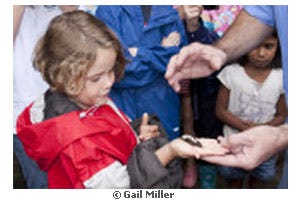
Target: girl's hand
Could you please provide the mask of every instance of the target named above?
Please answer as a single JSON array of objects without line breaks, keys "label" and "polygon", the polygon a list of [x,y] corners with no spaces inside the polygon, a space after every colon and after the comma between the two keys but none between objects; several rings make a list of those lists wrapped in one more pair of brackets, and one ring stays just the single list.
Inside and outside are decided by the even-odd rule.
[{"label": "girl's hand", "polygon": [[177,156],[184,158],[194,157],[198,159],[204,156],[220,155],[224,155],[230,151],[225,147],[221,146],[216,139],[212,139],[202,138],[201,139],[197,138],[196,139],[201,143],[202,147],[195,146],[190,144],[186,142],[180,138],[171,141],[170,144],[170,148],[173,153]]},{"label": "girl's hand", "polygon": [[257,124],[251,121],[247,120],[242,122],[246,125],[246,128],[243,130],[242,131],[252,128],[259,125],[260,124]]},{"label": "girl's hand", "polygon": [[167,166],[167,164],[177,157],[186,158],[193,158],[199,159],[206,156],[222,156],[229,152],[228,148],[223,147],[219,144],[217,140],[213,139],[201,139],[197,138],[196,140],[200,142],[202,147],[192,145],[186,142],[182,139],[180,138],[176,138],[178,139],[173,140],[157,150],[155,153],[158,159],[161,163],[163,166]]},{"label": "girl's hand", "polygon": [[139,138],[141,141],[145,141],[154,137],[155,137],[159,136],[160,132],[159,134],[158,126],[156,125],[149,125],[148,123],[149,119],[149,115],[146,113],[144,113],[142,117],[142,120],[140,128],[140,133]]}]

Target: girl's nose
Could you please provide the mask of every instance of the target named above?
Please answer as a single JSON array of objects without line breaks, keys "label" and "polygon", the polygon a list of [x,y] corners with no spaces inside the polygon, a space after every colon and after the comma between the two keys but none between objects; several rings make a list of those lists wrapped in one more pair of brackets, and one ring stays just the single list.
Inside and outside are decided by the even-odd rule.
[{"label": "girl's nose", "polygon": [[264,56],[266,52],[265,49],[266,48],[261,47],[260,49],[259,47],[258,53],[260,56]]}]

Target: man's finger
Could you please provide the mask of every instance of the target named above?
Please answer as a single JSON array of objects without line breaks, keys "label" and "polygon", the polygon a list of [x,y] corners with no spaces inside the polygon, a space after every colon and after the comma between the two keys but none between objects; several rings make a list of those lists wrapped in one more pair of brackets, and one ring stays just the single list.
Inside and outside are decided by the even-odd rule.
[{"label": "man's finger", "polygon": [[181,87],[180,84],[180,80],[182,80],[182,73],[175,73],[168,81],[169,85],[177,92],[179,92]]},{"label": "man's finger", "polygon": [[176,65],[177,55],[174,55],[174,57],[173,55],[169,61],[165,75],[165,78],[168,79],[172,78],[172,77],[174,74],[176,70],[176,66],[175,68]]},{"label": "man's finger", "polygon": [[181,68],[182,68],[185,61],[188,57],[190,53],[189,46],[181,48],[180,52],[172,57],[171,58],[167,67],[167,70],[165,76],[166,79],[170,79],[176,72],[181,72]]},{"label": "man's finger", "polygon": [[214,156],[202,156],[201,159],[208,162],[216,164],[221,165],[232,167],[234,167],[239,166],[240,162],[236,157],[235,155],[231,154],[226,154],[228,155]]},{"label": "man's finger", "polygon": [[177,71],[180,67],[180,70],[183,66],[183,65],[187,59],[190,55],[191,54],[190,50],[190,46],[186,46],[186,47],[181,48],[180,52],[176,58]]},{"label": "man's finger", "polygon": [[227,140],[227,145],[228,143],[229,147],[233,147],[233,148],[238,146],[242,146],[247,145],[245,146],[250,146],[254,143],[253,142],[249,136],[250,135],[246,135],[243,133],[239,133],[241,134],[233,134],[226,138]]}]

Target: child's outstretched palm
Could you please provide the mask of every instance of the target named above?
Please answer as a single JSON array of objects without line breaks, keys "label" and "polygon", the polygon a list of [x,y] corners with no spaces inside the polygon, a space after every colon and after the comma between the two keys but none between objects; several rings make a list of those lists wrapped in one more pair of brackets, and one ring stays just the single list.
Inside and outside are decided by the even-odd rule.
[{"label": "child's outstretched palm", "polygon": [[202,138],[197,138],[197,140],[201,143],[202,147],[195,146],[190,144],[186,142],[180,138],[178,138],[170,143],[173,151],[176,152],[177,156],[184,158],[193,157],[197,158],[198,159],[204,156],[220,155],[224,155],[230,151],[226,148],[224,148],[221,144],[220,145],[216,139]]}]

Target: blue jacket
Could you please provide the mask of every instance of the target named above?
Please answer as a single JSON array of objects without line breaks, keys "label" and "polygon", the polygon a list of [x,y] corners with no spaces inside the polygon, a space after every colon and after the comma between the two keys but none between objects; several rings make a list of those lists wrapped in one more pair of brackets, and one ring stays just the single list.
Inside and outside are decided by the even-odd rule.
[{"label": "blue jacket", "polygon": [[[95,16],[106,23],[116,34],[123,45],[126,58],[129,62],[126,66],[125,74],[122,80],[114,85],[110,94],[117,106],[133,119],[141,116],[143,112],[156,113],[160,118],[168,133],[171,139],[179,136],[179,125],[180,119],[179,115],[180,105],[179,97],[168,84],[164,77],[167,65],[171,56],[179,52],[180,48],[187,44],[184,26],[176,10],[171,6],[166,6],[156,5],[152,6],[151,15],[147,25],[144,24],[141,8],[139,5],[127,6],[128,5],[120,6],[99,6],[96,11]],[[174,31],[180,32],[181,40],[179,47],[162,47],[161,44],[162,39]],[[136,57],[131,56],[128,50],[131,47],[136,47],[138,50]]]},{"label": "blue jacket", "polygon": [[[185,30],[176,10],[171,7],[173,6],[152,6],[152,11],[150,19],[146,27],[144,25],[143,18],[140,6],[119,6],[99,6],[95,14],[97,18],[105,22],[117,34],[123,45],[126,58],[129,62],[126,67],[125,75],[122,81],[114,86],[118,87],[127,88],[142,87],[153,82],[158,77],[162,77],[166,70],[166,66],[171,56],[179,52],[181,47],[187,44],[187,40],[185,36]],[[180,32],[181,36],[181,42],[179,47],[163,48],[161,44],[162,39],[174,31]],[[131,47],[138,47],[138,54],[134,57],[132,57],[127,49]]]}]

